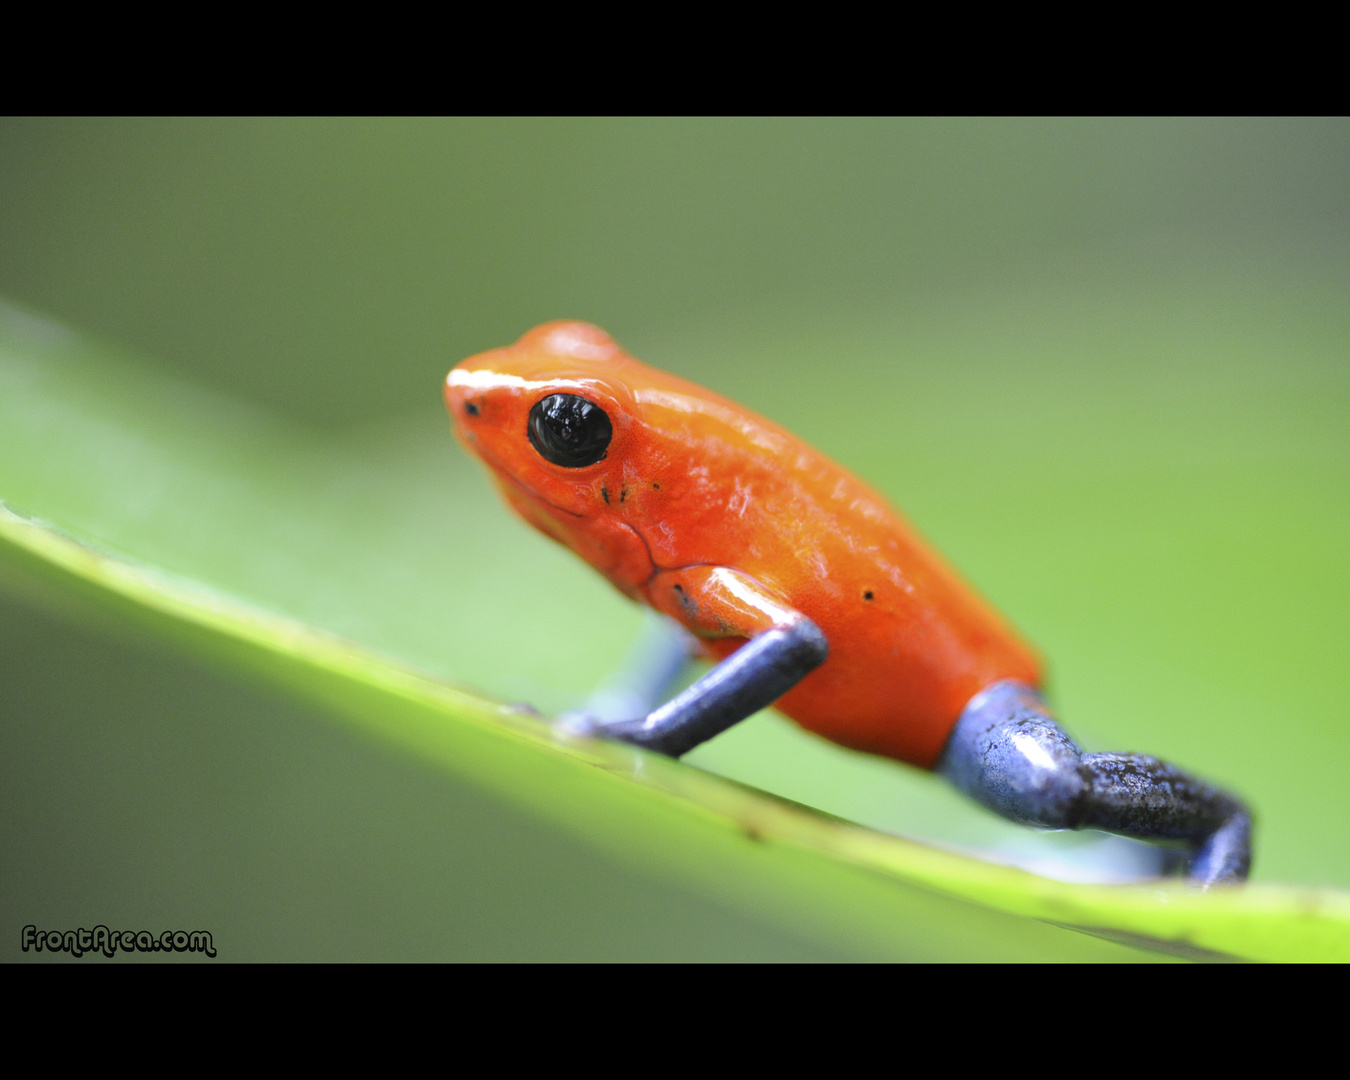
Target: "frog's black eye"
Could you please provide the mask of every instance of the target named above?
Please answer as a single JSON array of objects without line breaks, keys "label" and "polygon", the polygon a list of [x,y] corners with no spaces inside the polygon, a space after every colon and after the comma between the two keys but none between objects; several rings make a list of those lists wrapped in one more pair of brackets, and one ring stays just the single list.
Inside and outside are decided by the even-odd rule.
[{"label": "frog's black eye", "polygon": [[545,459],[554,464],[571,468],[588,466],[602,460],[613,435],[611,420],[600,407],[581,397],[569,394],[553,394],[536,403],[529,414],[528,435],[532,444]]}]

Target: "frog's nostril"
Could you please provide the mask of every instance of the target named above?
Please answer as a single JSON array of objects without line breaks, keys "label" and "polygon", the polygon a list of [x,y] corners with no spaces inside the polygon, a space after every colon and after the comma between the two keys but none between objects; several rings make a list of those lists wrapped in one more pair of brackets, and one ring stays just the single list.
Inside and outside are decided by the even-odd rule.
[{"label": "frog's nostril", "polygon": [[475,417],[479,415],[480,410],[478,405],[472,402],[466,402],[464,406],[464,411],[468,416]]}]

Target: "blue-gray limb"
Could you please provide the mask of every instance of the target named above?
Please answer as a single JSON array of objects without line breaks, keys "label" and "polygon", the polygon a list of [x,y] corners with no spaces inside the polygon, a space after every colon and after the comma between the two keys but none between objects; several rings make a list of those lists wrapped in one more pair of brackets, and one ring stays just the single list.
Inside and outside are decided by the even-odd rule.
[{"label": "blue-gray limb", "polygon": [[[776,701],[825,660],[829,648],[823,634],[811,620],[802,617],[785,627],[766,631],[751,640],[676,697],[659,707],[651,708],[657,698],[646,701],[640,694],[656,688],[656,678],[637,678],[641,692],[623,699],[593,697],[584,709],[561,718],[564,727],[575,732],[619,739],[676,758]],[[654,673],[667,670],[659,657],[645,662]],[[631,709],[623,719],[623,709]]]},{"label": "blue-gray limb", "polygon": [[1139,839],[1183,844],[1189,853],[1189,876],[1201,885],[1236,883],[1246,879],[1250,864],[1251,814],[1240,800],[1150,756],[1111,753],[1087,754],[1057,725],[1040,694],[1023,684],[1007,680],[974,697],[955,726],[936,769],[975,801],[1016,822],[1051,829],[1097,829]]}]

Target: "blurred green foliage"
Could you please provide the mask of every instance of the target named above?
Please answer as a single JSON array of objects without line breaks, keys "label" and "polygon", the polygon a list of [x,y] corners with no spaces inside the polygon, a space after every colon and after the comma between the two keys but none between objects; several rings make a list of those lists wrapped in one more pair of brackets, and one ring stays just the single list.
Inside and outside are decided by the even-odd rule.
[{"label": "blurred green foliage", "polygon": [[[552,317],[592,318],[646,360],[706,383],[792,428],[882,488],[1050,656],[1055,701],[1087,745],[1169,756],[1245,793],[1259,808],[1257,879],[1348,886],[1346,668],[1350,304],[1350,125],[1343,121],[48,121],[0,124],[0,294],[156,358],[158,373],[133,361],[9,371],[50,406],[17,410],[19,381],[0,386],[0,498],[116,547],[492,694],[557,710],[578,698],[621,655],[638,617],[587,570],[510,519],[446,435],[437,383],[454,361]],[[238,785],[261,784],[319,728],[284,698],[199,673],[135,637],[59,630],[25,607],[6,606],[9,761],[31,779],[9,781],[8,850],[51,853],[5,881],[8,911],[92,911],[114,894],[130,911],[149,866],[172,895],[162,857],[91,859],[87,822],[102,819],[125,844],[145,827],[122,793],[182,767],[207,777],[227,731]],[[661,943],[659,911],[688,910],[688,891],[607,861],[618,901],[590,917],[598,857],[571,853],[536,873],[539,826],[453,782],[421,775],[409,782],[429,800],[456,800],[479,842],[461,850],[434,833],[457,877],[482,875],[485,909],[540,888],[571,898],[572,923],[540,921],[524,903],[514,924],[442,938],[436,956],[834,956],[816,932],[792,931],[714,906]],[[766,714],[694,753],[692,762],[867,824],[961,846],[1016,847],[1025,835],[966,805],[926,776],[827,747]],[[133,712],[150,740],[184,746],[185,764],[114,773],[100,790],[87,773],[31,772],[59,746],[97,746]],[[322,833],[310,878],[247,871],[253,895],[352,894],[352,882],[389,873],[367,847],[349,857],[336,829]],[[315,770],[286,797],[310,808],[276,814],[280,851],[351,799],[351,787]],[[425,810],[373,800],[370,836],[403,836]],[[264,812],[241,825],[250,852],[266,850]],[[75,671],[106,670],[106,712]],[[341,744],[339,772],[358,770],[369,749]],[[202,685],[199,718],[174,688]],[[285,718],[232,728],[230,715]],[[238,866],[218,852],[201,867]]]},{"label": "blurred green foliage", "polygon": [[1272,253],[1303,260],[1316,245],[1344,265],[1350,132],[1340,119],[1284,120],[264,120],[6,120],[0,135],[0,292],[239,394],[316,422],[339,423],[418,406],[452,363],[554,317],[589,318],[634,347],[708,323],[735,328],[754,309],[828,315],[863,300],[883,308],[909,297],[939,298],[1062,268],[1071,276],[1138,257],[1218,259],[1217,267]]}]

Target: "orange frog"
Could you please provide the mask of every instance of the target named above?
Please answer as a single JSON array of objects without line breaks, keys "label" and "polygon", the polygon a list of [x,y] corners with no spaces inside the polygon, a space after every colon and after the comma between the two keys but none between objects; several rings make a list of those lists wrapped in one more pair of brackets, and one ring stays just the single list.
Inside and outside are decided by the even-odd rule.
[{"label": "orange frog", "polygon": [[598,327],[559,321],[533,329],[513,345],[464,360],[448,376],[444,392],[456,434],[485,463],[506,500],[525,520],[590,563],[625,595],[673,618],[695,636],[716,667],[673,700],[636,716],[572,718],[571,727],[678,756],[771,703],[803,727],[840,744],[939,771],[976,800],[1013,820],[1048,828],[1091,828],[1186,846],[1188,873],[1202,885],[1244,880],[1250,863],[1250,815],[1240,800],[1150,756],[1085,753],[1055,722],[1039,692],[1041,665],[1034,651],[951,570],[873,490],[791,434],[720,396],[636,361]]}]

